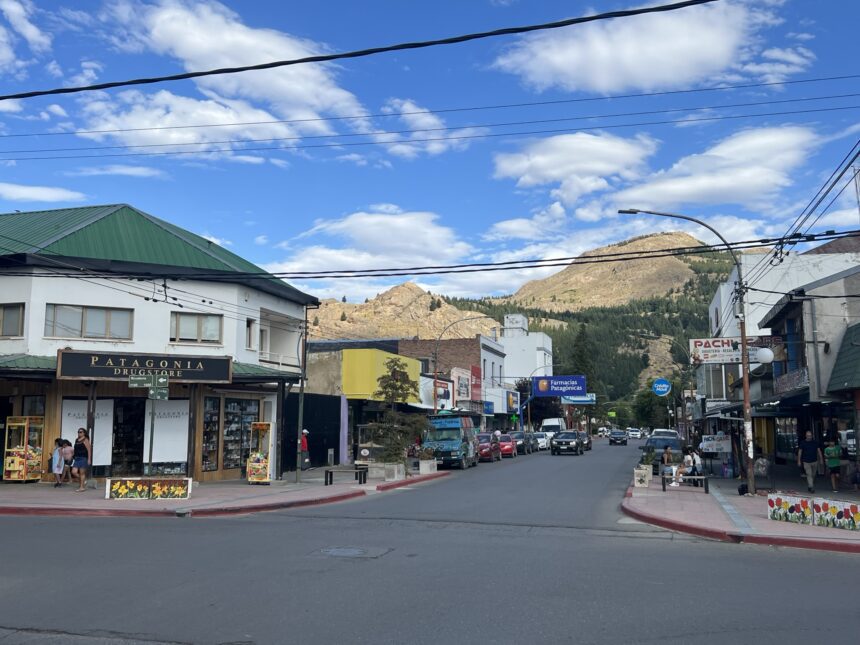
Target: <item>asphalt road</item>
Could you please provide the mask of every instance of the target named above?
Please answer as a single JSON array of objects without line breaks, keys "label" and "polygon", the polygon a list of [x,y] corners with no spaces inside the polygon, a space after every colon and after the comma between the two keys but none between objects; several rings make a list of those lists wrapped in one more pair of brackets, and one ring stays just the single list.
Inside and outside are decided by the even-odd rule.
[{"label": "asphalt road", "polygon": [[860,567],[856,556],[705,541],[666,532],[626,520],[617,509],[637,455],[636,445],[615,448],[600,442],[585,456],[552,457],[545,453],[489,464],[436,481],[336,505],[226,519],[163,519],[0,517],[0,645],[12,643],[562,643],[806,643],[811,639],[855,643],[860,619],[852,604]]}]

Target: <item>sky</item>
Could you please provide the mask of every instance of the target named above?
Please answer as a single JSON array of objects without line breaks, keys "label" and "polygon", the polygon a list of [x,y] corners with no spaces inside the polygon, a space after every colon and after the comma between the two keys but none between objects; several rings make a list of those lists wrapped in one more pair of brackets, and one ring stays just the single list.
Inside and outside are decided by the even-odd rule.
[{"label": "sky", "polygon": [[[704,219],[733,241],[783,234],[860,136],[860,78],[817,80],[860,73],[853,33],[860,21],[860,4],[852,0],[723,0],[695,8],[369,57],[74,94],[0,101],[0,213],[123,202],[195,232],[271,271],[295,272],[405,267],[568,257],[633,236],[682,229],[709,243],[715,240],[695,224],[652,216],[618,215],[619,207],[671,211]],[[583,2],[576,0],[288,1],[129,0],[97,1],[0,0],[0,95],[262,63],[553,21],[642,5],[619,0]],[[503,295],[559,269],[537,269],[417,277],[414,281],[434,293],[465,297]],[[290,283],[313,295],[363,302],[408,277],[337,280],[292,279]],[[856,193],[850,185],[811,230],[860,228]]]}]

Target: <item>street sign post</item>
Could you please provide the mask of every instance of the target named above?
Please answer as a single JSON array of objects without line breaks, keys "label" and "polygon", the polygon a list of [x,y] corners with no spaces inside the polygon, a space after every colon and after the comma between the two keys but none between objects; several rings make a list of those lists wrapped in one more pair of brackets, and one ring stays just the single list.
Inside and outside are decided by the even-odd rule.
[{"label": "street sign post", "polygon": [[560,400],[562,404],[575,405],[596,405],[596,393],[587,393],[579,396],[562,396]]},{"label": "street sign post", "polygon": [[168,388],[150,387],[148,393],[148,398],[152,400],[168,400]]},{"label": "street sign post", "polygon": [[150,374],[129,375],[128,386],[130,388],[135,388],[154,387],[154,375]]},{"label": "street sign post", "polygon": [[[169,382],[167,375],[146,375],[150,380],[148,393],[148,397],[152,402],[150,405],[150,435],[147,472],[149,476],[153,476],[152,466],[152,462],[154,442],[154,426],[156,405],[156,401],[161,400],[168,400],[169,396],[169,390],[167,386]],[[130,377],[130,382],[133,377]]]}]

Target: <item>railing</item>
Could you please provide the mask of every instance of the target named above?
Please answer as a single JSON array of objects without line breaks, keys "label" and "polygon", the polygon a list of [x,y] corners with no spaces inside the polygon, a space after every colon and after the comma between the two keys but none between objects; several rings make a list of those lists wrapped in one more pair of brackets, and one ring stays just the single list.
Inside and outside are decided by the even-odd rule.
[{"label": "railing", "polygon": [[808,367],[804,367],[779,376],[774,379],[774,394],[780,394],[805,387],[809,385]]},{"label": "railing", "polygon": [[270,352],[259,351],[259,361],[268,365],[276,367],[278,369],[284,369],[291,368],[300,369],[301,366],[297,357],[293,355],[288,355]]}]

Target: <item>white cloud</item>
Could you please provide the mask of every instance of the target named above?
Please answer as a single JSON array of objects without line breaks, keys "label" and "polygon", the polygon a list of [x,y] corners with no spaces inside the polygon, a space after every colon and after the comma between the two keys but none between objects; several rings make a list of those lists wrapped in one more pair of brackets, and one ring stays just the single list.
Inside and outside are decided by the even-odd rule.
[{"label": "white cloud", "polygon": [[369,205],[369,210],[374,213],[397,214],[404,212],[398,205],[389,203],[377,203]]},{"label": "white cloud", "polygon": [[269,241],[269,238],[265,235],[259,235],[254,238],[254,244],[264,246],[262,245],[267,245]]},{"label": "white cloud", "polygon": [[585,91],[608,93],[638,89],[647,91],[688,87],[704,82],[735,82],[752,77],[761,80],[783,79],[787,76],[807,69],[810,61],[779,63],[765,56],[763,30],[781,24],[782,18],[776,13],[781,2],[762,3],[756,0],[729,0],[722,2],[664,13],[592,23],[525,36],[496,59],[494,68],[517,75],[530,87],[538,91],[556,88],[566,91]]},{"label": "white cloud", "polygon": [[213,243],[223,247],[230,246],[233,244],[232,241],[223,238],[219,238],[215,236],[206,233],[201,235],[201,237]]},{"label": "white cloud", "polygon": [[499,221],[495,223],[484,237],[485,240],[503,240],[508,239],[541,240],[551,236],[556,236],[558,231],[562,229],[567,223],[567,216],[564,208],[559,202],[555,202],[528,218],[517,218]]},{"label": "white cloud", "polygon": [[20,101],[14,100],[10,100],[6,101],[0,101],[0,113],[17,113],[22,111],[22,106]]},{"label": "white cloud", "polygon": [[527,84],[540,91],[555,87],[568,91],[583,90],[605,93],[637,88],[650,89],[682,87],[708,78],[727,69],[737,62],[750,38],[749,10],[739,3],[717,3],[670,12],[581,25],[525,37],[495,61],[496,68],[519,75]]},{"label": "white cloud", "polygon": [[515,178],[518,186],[524,188],[558,183],[558,188],[552,191],[552,197],[568,205],[574,204],[582,195],[610,188],[610,179],[617,178],[632,180],[639,176],[644,168],[644,160],[656,151],[657,143],[647,136],[639,136],[627,139],[608,134],[575,133],[550,137],[527,145],[521,152],[497,154],[495,158],[495,178]]},{"label": "white cloud", "polygon": [[831,229],[857,228],[860,214],[856,205],[852,207],[848,207],[827,213],[818,220],[813,228],[817,231]]},{"label": "white cloud", "polygon": [[765,82],[781,82],[787,79],[790,75],[806,71],[816,59],[815,54],[806,47],[798,46],[793,48],[768,48],[761,53],[761,60],[743,65],[740,69],[755,75]]},{"label": "white cloud", "polygon": [[356,165],[362,167],[367,165],[368,163],[367,159],[362,155],[355,153],[348,154],[337,156],[338,161],[354,163]]},{"label": "white cloud", "polygon": [[[458,139],[458,137],[471,137],[483,131],[478,128],[446,129],[445,121],[435,114],[430,113],[410,99],[388,99],[381,111],[385,114],[399,115],[399,120],[411,134],[397,134],[393,133],[377,134],[373,137],[378,141],[389,143],[386,147],[390,154],[407,159],[414,159],[422,153],[433,156],[452,150],[462,150],[468,147],[469,139]],[[395,128],[388,127],[389,132]]]},{"label": "white cloud", "polygon": [[47,112],[54,116],[62,117],[65,118],[69,116],[63,107],[57,104],[50,104],[46,109]]},{"label": "white cloud", "polygon": [[27,1],[22,2],[18,0],[0,0],[0,10],[6,18],[14,30],[24,38],[33,52],[38,53],[49,51],[51,47],[51,37],[43,32],[30,21],[30,17],[34,9],[33,5]]},{"label": "white cloud", "polygon": [[152,167],[124,165],[119,164],[97,167],[90,167],[68,172],[67,175],[72,176],[121,176],[143,178],[162,178],[167,175],[161,170]]},{"label": "white cloud", "polygon": [[810,41],[815,39],[815,35],[807,32],[789,32],[786,37],[803,42]]},{"label": "white cloud", "polygon": [[787,126],[746,130],[732,135],[702,153],[684,157],[667,170],[657,172],[640,184],[620,191],[612,197],[620,206],[642,208],[672,208],[687,204],[734,204],[756,209],[771,209],[780,192],[793,183],[792,174],[805,160],[818,144],[816,133],[807,127]]},{"label": "white cloud", "polygon": [[45,69],[48,74],[56,78],[61,78],[63,75],[63,71],[59,64],[55,59],[45,65]]},{"label": "white cloud", "polygon": [[269,162],[279,168],[284,169],[288,169],[291,164],[286,160],[275,157],[267,158]]},{"label": "white cloud", "polygon": [[33,202],[52,202],[81,201],[87,197],[82,193],[61,188],[42,186],[14,184],[0,182],[0,198],[10,201]]},{"label": "white cloud", "polygon": [[102,64],[97,61],[89,60],[81,61],[81,71],[70,78],[68,83],[71,85],[87,85],[95,83],[98,80],[99,74],[104,68]]}]

